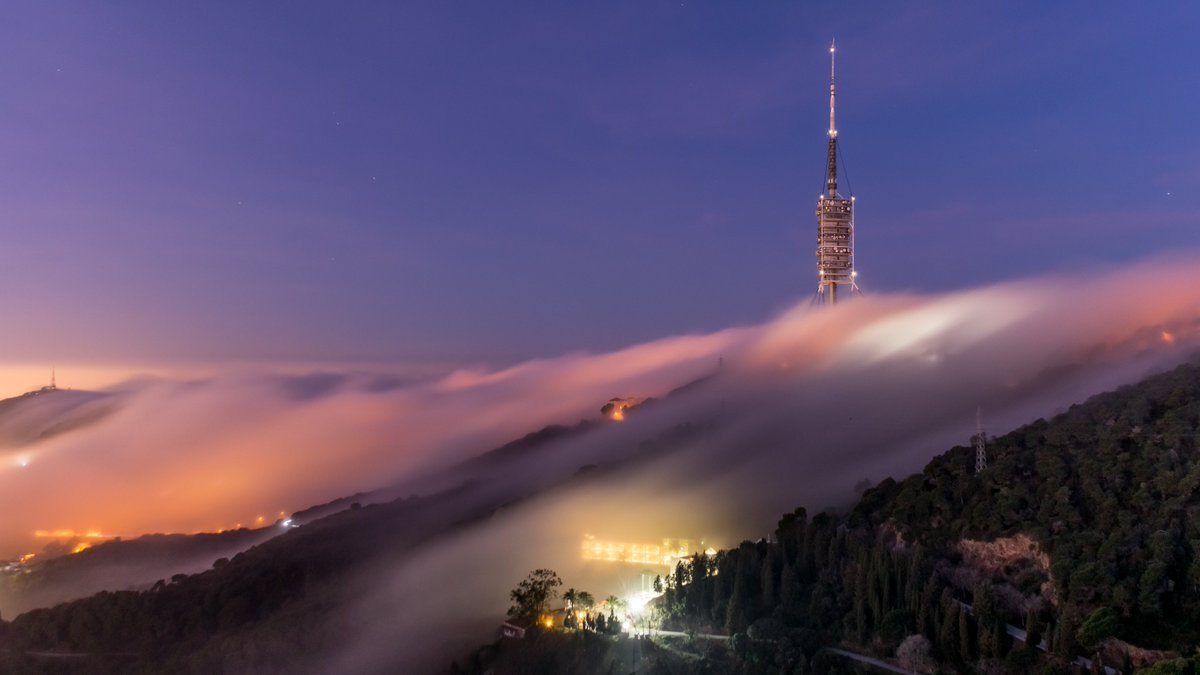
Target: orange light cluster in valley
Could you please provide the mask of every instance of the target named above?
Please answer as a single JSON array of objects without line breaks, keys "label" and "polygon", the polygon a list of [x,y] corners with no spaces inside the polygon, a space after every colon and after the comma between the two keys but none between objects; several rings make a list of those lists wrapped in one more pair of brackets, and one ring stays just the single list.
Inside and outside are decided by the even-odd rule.
[{"label": "orange light cluster in valley", "polygon": [[34,534],[37,539],[54,539],[59,540],[82,539],[90,539],[95,540],[116,538],[118,535],[105,534],[99,530],[91,530],[80,532],[70,529],[60,529],[56,530],[36,530]]}]

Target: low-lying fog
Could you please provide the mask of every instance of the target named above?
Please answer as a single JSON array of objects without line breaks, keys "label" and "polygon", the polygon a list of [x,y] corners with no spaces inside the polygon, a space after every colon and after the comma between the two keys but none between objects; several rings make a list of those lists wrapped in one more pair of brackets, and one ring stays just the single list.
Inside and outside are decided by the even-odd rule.
[{"label": "low-lying fog", "polygon": [[[15,556],[33,548],[32,531],[70,528],[125,535],[159,531],[199,531],[252,523],[332,498],[401,482],[409,492],[442,485],[454,463],[549,424],[599,418],[600,407],[613,396],[660,397],[628,418],[558,442],[530,459],[472,476],[511,497],[559,487],[512,505],[486,520],[381,567],[350,596],[336,620],[361,627],[359,642],[320,667],[330,672],[439,665],[457,649],[487,639],[508,606],[507,592],[533,567],[553,567],[570,586],[591,590],[598,598],[621,590],[639,570],[580,560],[582,537],[652,542],[668,537],[702,538],[718,548],[768,534],[781,513],[802,505],[814,509],[849,505],[861,480],[907,475],[950,446],[967,444],[980,407],[989,433],[999,433],[1189,358],[1200,336],[1200,270],[1194,258],[1173,258],[1086,277],[1041,278],[940,295],[868,295],[824,311],[805,302],[770,322],[704,335],[669,338],[602,355],[571,355],[535,361],[497,372],[462,372],[417,383],[325,372],[303,378],[241,373],[188,382],[160,380],[127,384],[114,393],[116,408],[91,424],[22,448],[0,449],[0,553]],[[566,480],[587,464],[601,466],[584,479]],[[670,390],[707,376],[706,382],[664,398]]]}]

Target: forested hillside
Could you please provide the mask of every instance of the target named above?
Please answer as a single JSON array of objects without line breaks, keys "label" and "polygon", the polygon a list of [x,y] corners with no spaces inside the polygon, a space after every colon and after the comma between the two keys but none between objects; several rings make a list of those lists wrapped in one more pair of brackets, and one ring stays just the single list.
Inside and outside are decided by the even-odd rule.
[{"label": "forested hillside", "polygon": [[[728,631],[744,672],[826,672],[848,667],[820,650],[837,644],[897,660],[909,668],[1022,672],[1061,666],[1082,655],[1127,673],[1175,653],[1188,655],[1200,640],[1200,504],[1197,435],[1200,424],[1200,369],[1188,364],[1134,385],[1095,397],[1048,421],[1041,420],[988,442],[989,467],[976,476],[974,449],[960,446],[934,459],[923,472],[900,482],[889,479],[868,491],[849,515],[790,513],[780,521],[774,541],[748,542],[712,557],[695,556],[666,579],[661,609],[667,628]],[[1029,645],[1014,641],[1008,627],[1030,631]],[[1051,657],[1033,648],[1044,638]]]},{"label": "forested hillside", "polygon": [[1198,643],[1200,614],[1200,493],[1200,463],[1197,454],[1197,434],[1200,417],[1200,370],[1190,365],[1093,398],[1048,422],[1040,421],[993,441],[989,446],[990,466],[981,476],[973,476],[973,451],[961,447],[932,461],[923,473],[899,483],[887,481],[871,492],[855,512],[861,522],[893,524],[909,539],[943,551],[962,539],[991,539],[1017,533],[1029,534],[1048,555],[1058,621],[1074,626],[1098,608],[1110,608],[1118,619],[1118,633],[1146,646],[1169,648]]}]

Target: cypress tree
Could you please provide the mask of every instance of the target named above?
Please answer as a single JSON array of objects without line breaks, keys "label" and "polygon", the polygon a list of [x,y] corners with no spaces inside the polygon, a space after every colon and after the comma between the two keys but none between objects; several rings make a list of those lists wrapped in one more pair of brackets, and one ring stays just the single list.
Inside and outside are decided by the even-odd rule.
[{"label": "cypress tree", "polygon": [[992,633],[991,642],[992,656],[997,659],[1004,658],[1008,652],[1008,637],[1006,629],[1006,624],[1002,618],[997,618],[992,623]]},{"label": "cypress tree", "polygon": [[969,618],[966,611],[960,608],[958,612],[958,637],[959,645],[958,650],[963,661],[968,663],[974,660],[975,656],[975,642],[973,638]]},{"label": "cypress tree", "polygon": [[935,638],[940,627],[940,621],[943,617],[943,611],[941,605],[935,598],[939,588],[935,575],[927,581],[922,590],[918,606],[915,611],[918,618],[918,629],[933,642],[938,642]]},{"label": "cypress tree", "polygon": [[1032,654],[1036,654],[1038,645],[1042,637],[1042,629],[1036,612],[1031,608],[1027,613],[1025,621],[1025,629],[1027,636],[1025,647],[1026,652]]},{"label": "cypress tree", "polygon": [[780,552],[778,547],[772,546],[763,560],[761,571],[762,605],[763,609],[768,612],[779,603],[779,589],[780,583],[779,574]]},{"label": "cypress tree", "polygon": [[793,614],[798,612],[801,605],[801,588],[799,580],[794,568],[791,564],[785,564],[781,573],[780,594],[780,603],[786,613]]},{"label": "cypress tree", "polygon": [[867,634],[869,630],[867,612],[867,597],[868,593],[865,576],[866,576],[860,569],[856,576],[856,582],[854,586],[854,596],[853,607],[854,622],[856,633],[856,641],[863,644],[866,640]]},{"label": "cypress tree", "polygon": [[755,547],[745,542],[737,551],[738,557],[734,583],[726,615],[726,628],[730,635],[745,631],[754,614],[758,591],[757,587],[758,569]]},{"label": "cypress tree", "polygon": [[960,648],[959,631],[959,617],[960,609],[957,603],[952,603],[948,607],[940,627],[935,643],[938,650],[946,659],[959,662],[963,661]]}]

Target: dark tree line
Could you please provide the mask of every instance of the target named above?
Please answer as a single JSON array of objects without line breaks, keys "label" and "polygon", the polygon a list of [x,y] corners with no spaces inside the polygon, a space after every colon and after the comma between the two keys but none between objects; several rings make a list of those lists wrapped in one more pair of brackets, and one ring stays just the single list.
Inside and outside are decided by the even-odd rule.
[{"label": "dark tree line", "polygon": [[[865,528],[848,528],[843,520],[822,513],[810,519],[802,508],[781,519],[774,541],[747,542],[711,557],[700,554],[679,563],[666,581],[663,601],[666,628],[694,631],[723,631],[733,636],[733,646],[749,672],[825,672],[838,662],[820,656],[823,645],[849,644],[888,658],[908,635],[924,635],[938,661],[964,667],[981,658],[1008,659],[1013,645],[1005,630],[1005,623],[1023,624],[1025,617],[1012,617],[999,606],[989,585],[982,585],[972,594],[956,594],[936,573],[934,563],[920,547],[907,547]],[[1018,667],[1033,659],[1032,655],[1018,654],[1010,658]],[[963,599],[974,602],[974,615],[964,610]]]}]

